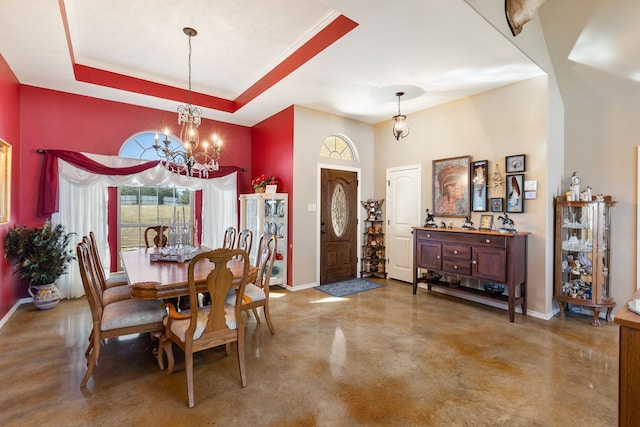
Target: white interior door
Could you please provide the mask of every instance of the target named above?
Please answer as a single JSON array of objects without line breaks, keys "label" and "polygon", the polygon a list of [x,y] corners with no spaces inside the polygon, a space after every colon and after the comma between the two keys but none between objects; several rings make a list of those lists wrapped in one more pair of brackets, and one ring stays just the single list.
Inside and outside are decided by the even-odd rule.
[{"label": "white interior door", "polygon": [[413,282],[413,250],[412,227],[422,225],[421,214],[421,164],[387,169],[386,215],[387,223],[386,237],[388,264],[387,270],[389,278],[409,282]]}]

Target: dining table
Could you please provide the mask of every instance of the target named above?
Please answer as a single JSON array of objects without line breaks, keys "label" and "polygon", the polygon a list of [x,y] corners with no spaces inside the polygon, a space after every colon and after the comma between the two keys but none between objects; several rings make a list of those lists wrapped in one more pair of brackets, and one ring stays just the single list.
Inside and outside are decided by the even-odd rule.
[{"label": "dining table", "polygon": [[[151,260],[158,255],[159,248],[135,248],[122,250],[120,254],[123,267],[128,279],[131,295],[135,298],[161,300],[189,295],[188,274],[189,260],[180,262],[174,261]],[[208,260],[204,259],[197,263],[194,272],[197,293],[207,292],[206,278],[215,265]],[[234,282],[237,286],[242,278],[244,265],[243,261],[233,258],[227,264],[234,277]],[[257,267],[249,265],[248,282],[254,282],[257,275]],[[209,250],[203,246],[198,252]]]}]

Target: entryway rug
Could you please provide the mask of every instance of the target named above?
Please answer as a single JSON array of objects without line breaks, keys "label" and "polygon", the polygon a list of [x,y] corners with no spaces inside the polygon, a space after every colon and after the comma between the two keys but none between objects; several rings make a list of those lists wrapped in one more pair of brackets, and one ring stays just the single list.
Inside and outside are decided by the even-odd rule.
[{"label": "entryway rug", "polygon": [[336,297],[341,297],[377,288],[384,286],[383,285],[360,278],[356,278],[347,280],[335,282],[315,287],[317,289]]}]

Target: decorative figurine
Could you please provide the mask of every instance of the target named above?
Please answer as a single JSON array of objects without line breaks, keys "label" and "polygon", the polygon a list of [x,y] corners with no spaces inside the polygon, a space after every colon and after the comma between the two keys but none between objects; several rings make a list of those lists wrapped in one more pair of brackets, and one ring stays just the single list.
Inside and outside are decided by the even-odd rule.
[{"label": "decorative figurine", "polygon": [[577,176],[577,172],[573,172],[571,179],[571,182],[570,189],[572,201],[579,201],[580,199],[580,185],[581,179]]},{"label": "decorative figurine", "polygon": [[426,209],[426,216],[424,224],[424,227],[433,228],[437,228],[437,225],[434,219],[434,215],[431,213],[429,209]]},{"label": "decorative figurine", "polygon": [[589,186],[588,186],[581,192],[580,196],[580,200],[583,201],[592,201],[592,188]]},{"label": "decorative figurine", "polygon": [[469,216],[468,215],[465,219],[464,223],[461,228],[461,229],[466,230],[475,230],[474,224],[471,220]]},{"label": "decorative figurine", "polygon": [[446,223],[443,220],[440,224],[440,228],[442,229],[446,229],[447,227]]},{"label": "decorative figurine", "polygon": [[502,227],[501,227],[497,230],[502,233],[517,233],[517,231],[514,227],[514,221],[510,218],[509,217],[507,213],[504,213],[504,216],[499,216],[498,218],[502,223]]},{"label": "decorative figurine", "polygon": [[382,213],[381,208],[382,203],[383,205],[384,199],[379,200],[369,199],[366,201],[362,201],[361,203],[363,207],[367,210],[368,214],[368,220],[370,221],[381,220]]}]

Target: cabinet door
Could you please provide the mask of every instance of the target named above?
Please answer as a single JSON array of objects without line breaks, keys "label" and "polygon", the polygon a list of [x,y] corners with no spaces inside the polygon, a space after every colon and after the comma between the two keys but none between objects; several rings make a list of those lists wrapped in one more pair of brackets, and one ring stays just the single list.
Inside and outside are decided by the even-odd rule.
[{"label": "cabinet door", "polygon": [[479,247],[473,247],[472,275],[477,278],[482,279],[489,280],[500,283],[505,283],[506,279],[506,251],[502,249]]},{"label": "cabinet door", "polygon": [[417,267],[421,268],[437,270],[441,270],[442,266],[442,246],[440,243],[422,240],[418,240],[416,249],[417,253]]}]

